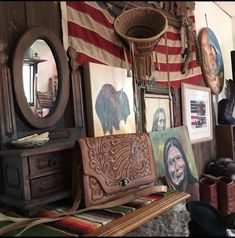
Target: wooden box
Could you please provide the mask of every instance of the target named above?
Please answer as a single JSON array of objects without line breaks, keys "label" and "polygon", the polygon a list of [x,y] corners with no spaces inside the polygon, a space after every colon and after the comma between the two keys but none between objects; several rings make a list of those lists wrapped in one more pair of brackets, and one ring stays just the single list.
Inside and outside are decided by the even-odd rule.
[{"label": "wooden box", "polygon": [[3,185],[3,193],[0,197],[0,201],[15,207],[19,208],[29,215],[32,215],[44,204],[65,198],[70,195],[72,183],[72,171],[73,149],[73,144],[68,144],[51,144],[36,148],[28,149],[15,149],[0,152],[0,155],[2,163]]}]

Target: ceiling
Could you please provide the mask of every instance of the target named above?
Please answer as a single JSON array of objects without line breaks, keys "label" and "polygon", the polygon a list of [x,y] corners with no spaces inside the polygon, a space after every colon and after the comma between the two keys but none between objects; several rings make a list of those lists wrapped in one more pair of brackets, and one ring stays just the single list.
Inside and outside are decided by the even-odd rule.
[{"label": "ceiling", "polygon": [[221,1],[219,2],[213,2],[216,4],[230,16],[233,17],[235,17],[235,1]]}]

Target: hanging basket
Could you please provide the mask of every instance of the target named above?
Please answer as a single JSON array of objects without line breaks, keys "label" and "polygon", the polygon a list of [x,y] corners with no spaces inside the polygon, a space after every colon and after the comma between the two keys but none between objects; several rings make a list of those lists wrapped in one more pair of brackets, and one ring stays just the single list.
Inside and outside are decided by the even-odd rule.
[{"label": "hanging basket", "polygon": [[151,7],[137,7],[132,9],[125,11],[116,18],[114,22],[114,29],[117,34],[130,46],[134,43],[135,50],[135,54],[142,55],[153,51],[156,46],[160,40],[162,35],[166,31],[168,23],[167,18],[163,13],[158,10]]}]

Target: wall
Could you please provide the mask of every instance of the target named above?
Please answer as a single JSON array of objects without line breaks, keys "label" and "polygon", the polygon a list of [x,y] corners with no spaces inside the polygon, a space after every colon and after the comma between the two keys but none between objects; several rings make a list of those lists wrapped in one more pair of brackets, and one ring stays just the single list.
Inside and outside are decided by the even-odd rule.
[{"label": "wall", "polygon": [[[35,25],[43,25],[54,31],[56,33],[62,38],[61,29],[61,18],[59,13],[60,9],[60,3],[56,2],[18,2],[13,4],[10,2],[0,2],[0,17],[2,29],[0,33],[0,37],[7,43],[7,53],[9,53],[9,57],[12,58],[13,54],[14,45],[25,30]],[[232,76],[230,52],[233,48],[232,22],[231,18],[212,2],[195,2],[195,16],[197,33],[202,28],[207,26],[205,18],[205,13],[207,17],[208,26],[213,30],[220,44],[224,61],[225,75],[225,79],[231,78]],[[201,175],[208,161],[216,158],[216,152],[215,137],[212,141],[193,145],[193,149],[198,169],[199,175]],[[18,130],[23,132],[29,130],[28,128],[17,114],[17,126]],[[213,95],[214,102],[218,102],[218,97]],[[215,110],[216,110],[216,103],[214,103]],[[222,97],[222,93],[218,96]],[[67,104],[72,106],[72,103]],[[215,115],[217,115],[215,111]]]},{"label": "wall", "polygon": [[234,49],[235,47],[235,17],[232,17],[232,27],[233,35]]},{"label": "wall", "polygon": [[[44,26],[58,36],[62,43],[61,15],[60,8],[60,3],[55,1],[19,1],[17,2],[5,1],[0,3],[0,19],[1,25],[0,38],[6,45],[5,52],[8,57],[6,64],[10,68],[11,74],[13,68],[12,63],[14,56],[14,50],[19,40],[27,30],[35,26]],[[8,116],[10,117],[6,119],[6,123],[10,124],[9,119],[13,120],[14,129],[12,133],[5,131],[6,126],[3,124],[5,123],[6,113],[2,114],[4,115],[0,121],[1,126],[0,141],[2,144],[1,148],[5,146],[6,142],[19,137],[25,136],[30,133],[40,133],[43,129],[32,127],[25,118],[19,109],[19,106],[13,90],[13,96],[12,96],[14,104],[12,108],[15,115]],[[45,130],[67,128],[75,128],[76,121],[74,118],[74,94],[70,93],[69,97],[69,101],[67,104],[64,115],[60,119],[53,127],[47,127],[47,129]],[[14,79],[18,83],[21,79],[21,74],[15,79],[12,77],[8,78],[13,87]],[[82,120],[83,115],[78,114],[78,118]],[[77,89],[77,99],[81,96]],[[1,100],[3,105],[3,100]]]},{"label": "wall", "polygon": [[[15,2],[5,1],[0,3],[0,20],[1,24],[0,39],[4,41],[6,45],[5,52],[8,56],[7,65],[10,69],[12,74],[12,63],[14,55],[15,48],[19,40],[25,32],[29,29],[34,26],[44,26],[50,30],[54,33],[62,40],[62,35],[60,21],[61,18],[60,13],[59,2],[45,2],[31,1],[23,2],[25,1]],[[14,96],[14,107],[15,119],[17,132],[15,134],[5,133],[9,136],[16,137],[21,137],[29,133],[33,132],[38,133],[38,128],[33,128],[29,125],[20,111],[18,107],[18,102]],[[58,123],[58,127],[64,126],[66,122],[63,117]],[[12,86],[15,80],[20,80],[20,74],[18,79],[14,79],[12,76],[10,79]]]},{"label": "wall", "polygon": [[[197,34],[203,28],[208,26],[215,34],[220,45],[222,53],[224,65],[225,80],[232,78],[231,60],[230,51],[233,50],[233,40],[232,23],[232,19],[222,10],[218,6],[212,2],[200,2],[196,1],[194,14],[195,16],[196,28]],[[215,133],[215,127],[217,123],[217,105],[218,101],[224,97],[224,88],[219,95],[212,95],[213,105],[212,111],[213,123],[213,140],[211,141],[192,145],[196,164],[198,169],[199,177],[202,175],[208,162],[212,160],[217,158],[216,142]]]},{"label": "wall", "polygon": [[[232,49],[232,25],[231,18],[227,15],[216,5],[212,2],[196,2],[195,7],[195,16],[197,33],[202,28],[207,26],[205,18],[205,13],[207,16],[208,26],[214,31],[217,37],[220,44],[224,60],[225,74],[225,78],[229,79],[232,75],[231,67],[230,52]],[[200,177],[203,172],[206,165],[209,161],[216,158],[216,152],[215,133],[214,132],[214,137],[212,141],[202,143],[194,144],[193,149],[198,170]],[[218,97],[222,97],[222,92],[220,96],[213,96],[214,105],[213,112],[213,118],[215,118],[214,127],[215,129],[217,111],[217,107]],[[176,101],[180,102],[180,98]],[[64,22],[62,19],[62,25]],[[66,34],[66,32],[63,33]]]}]

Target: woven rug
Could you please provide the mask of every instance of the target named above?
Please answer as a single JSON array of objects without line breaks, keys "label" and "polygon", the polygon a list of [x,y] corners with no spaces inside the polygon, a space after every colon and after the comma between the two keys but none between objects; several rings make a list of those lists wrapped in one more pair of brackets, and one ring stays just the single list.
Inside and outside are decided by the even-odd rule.
[{"label": "woven rug", "polygon": [[[142,197],[124,205],[111,208],[107,209],[95,210],[90,211],[79,214],[73,215],[57,221],[45,224],[35,226],[27,230],[23,234],[23,236],[35,236],[33,237],[41,236],[39,237],[46,236],[48,237],[53,236],[80,236],[88,234],[96,229],[101,226],[103,226],[112,221],[120,217],[141,207],[151,203],[154,201],[161,199],[163,195],[153,195],[149,196]],[[64,205],[64,201],[60,201],[48,205],[44,207],[38,212],[37,217],[48,217],[57,214],[62,213],[65,209],[69,208],[68,203]],[[6,233],[5,236],[13,236],[21,230],[17,230]],[[14,216],[20,216],[12,210],[7,212],[7,215]],[[11,222],[0,222],[0,227],[4,226]],[[173,190],[169,190],[167,194],[173,192]]]}]

